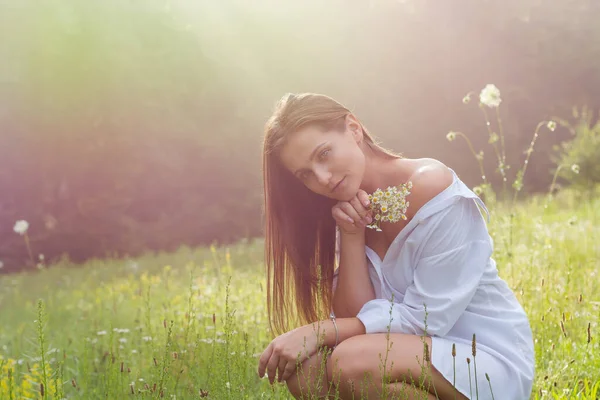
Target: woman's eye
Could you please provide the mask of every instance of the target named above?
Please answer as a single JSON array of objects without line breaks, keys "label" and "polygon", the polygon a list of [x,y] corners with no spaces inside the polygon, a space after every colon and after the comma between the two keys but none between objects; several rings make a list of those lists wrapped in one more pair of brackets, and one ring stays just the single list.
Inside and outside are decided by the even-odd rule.
[{"label": "woman's eye", "polygon": [[320,158],[323,159],[328,155],[330,151],[329,149],[326,149],[322,151],[320,155]]}]

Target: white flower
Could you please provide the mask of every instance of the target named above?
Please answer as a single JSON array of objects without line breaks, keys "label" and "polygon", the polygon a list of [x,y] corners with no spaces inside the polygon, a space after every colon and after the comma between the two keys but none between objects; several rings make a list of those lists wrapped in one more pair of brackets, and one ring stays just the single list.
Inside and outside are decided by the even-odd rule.
[{"label": "white flower", "polygon": [[456,136],[456,133],[452,131],[450,131],[446,136],[447,140],[451,142],[451,141],[455,140]]},{"label": "white flower", "polygon": [[28,229],[29,227],[29,225],[27,221],[23,220],[18,220],[15,224],[13,229],[14,229],[15,232],[21,235],[24,235]]},{"label": "white flower", "polygon": [[[384,191],[380,189],[376,190],[371,197],[372,200],[370,209],[373,211],[374,218],[374,222],[366,227],[380,231],[380,225],[381,222],[397,222],[401,219],[406,220],[405,214],[409,204],[406,200],[405,197],[409,194],[412,187],[412,182],[408,182],[397,187],[389,187]],[[381,195],[385,197],[385,201],[377,202],[376,204],[375,199]]]},{"label": "white flower", "polygon": [[97,335],[106,335],[107,333],[107,331],[105,330],[101,330],[103,331],[99,331],[98,330]]},{"label": "white flower", "polygon": [[574,163],[571,167],[572,172],[576,173],[574,174],[579,174],[580,170],[580,169],[579,165],[575,164]]},{"label": "white flower", "polygon": [[557,126],[555,121],[549,121],[547,124],[547,128],[551,131],[553,132],[556,128],[556,126]]},{"label": "white flower", "polygon": [[150,336],[146,336],[142,337],[143,340],[147,342],[150,341],[152,341],[152,337]]},{"label": "white flower", "polygon": [[469,103],[471,99],[470,97],[470,93],[464,96],[462,101],[464,104],[468,104]]},{"label": "white flower", "polygon": [[125,338],[119,338],[119,342],[122,343],[126,343],[127,341],[127,339]]},{"label": "white flower", "polygon": [[487,84],[480,94],[480,102],[485,105],[491,108],[495,108],[499,106],[501,102],[500,93],[499,89],[493,84]]}]

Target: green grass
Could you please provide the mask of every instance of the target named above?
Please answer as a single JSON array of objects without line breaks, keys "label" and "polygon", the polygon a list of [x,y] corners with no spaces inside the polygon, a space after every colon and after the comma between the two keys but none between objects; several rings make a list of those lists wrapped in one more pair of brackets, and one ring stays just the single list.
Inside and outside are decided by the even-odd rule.
[{"label": "green grass", "polygon": [[[158,398],[197,399],[207,392],[210,399],[268,398],[275,399],[290,398],[284,385],[271,386],[256,374],[258,356],[269,342],[265,306],[266,297],[261,241],[224,248],[182,249],[172,254],[154,254],[132,260],[93,260],[80,268],[65,262],[34,273],[1,276],[0,284],[0,398],[91,399]],[[495,244],[495,256],[501,276],[509,282],[528,314],[534,331],[537,369],[532,398],[555,399],[600,399],[600,347],[598,343],[598,325],[600,321],[600,293],[598,289],[600,258],[600,201],[582,201],[572,194],[562,194],[545,209],[544,198],[535,198],[509,212],[493,206],[490,228]],[[501,388],[494,388],[496,398],[501,399]],[[588,343],[588,325],[592,338]],[[44,396],[40,392],[44,381]]]}]

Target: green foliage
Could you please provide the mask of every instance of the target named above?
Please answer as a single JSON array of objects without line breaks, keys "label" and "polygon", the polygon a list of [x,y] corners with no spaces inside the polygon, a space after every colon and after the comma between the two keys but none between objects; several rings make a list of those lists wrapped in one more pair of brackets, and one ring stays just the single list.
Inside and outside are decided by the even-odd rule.
[{"label": "green foliage", "polygon": [[597,116],[587,108],[584,108],[580,111],[573,109],[573,115],[576,119],[575,123],[564,120],[560,120],[561,124],[567,127],[572,136],[570,140],[564,142],[555,148],[558,152],[558,157],[556,157],[557,169],[561,167],[557,174],[568,181],[571,184],[580,189],[584,189],[590,193],[596,185],[600,184],[600,121]]},{"label": "green foliage", "polygon": [[[161,386],[165,398],[191,399],[207,393],[210,399],[291,399],[282,383],[269,388],[268,380],[257,377],[258,357],[270,341],[265,308],[265,282],[261,242],[217,248],[180,249],[173,253],[150,254],[130,260],[92,260],[76,270],[64,262],[33,274],[23,273],[0,277],[0,303],[3,307],[0,328],[0,398],[40,396],[40,383],[47,381],[47,398],[91,399],[124,398],[133,394],[141,398],[159,398]],[[529,199],[510,211],[499,206],[493,210],[490,231],[495,243],[494,255],[501,277],[506,280],[529,316],[535,343],[536,376],[531,399],[596,399],[600,388],[599,304],[596,299],[600,233],[600,199],[582,202],[574,191],[564,190],[549,203],[544,196]],[[489,375],[495,398],[502,399],[502,388],[494,387],[494,375]],[[508,217],[512,220],[513,230],[505,229]]]}]

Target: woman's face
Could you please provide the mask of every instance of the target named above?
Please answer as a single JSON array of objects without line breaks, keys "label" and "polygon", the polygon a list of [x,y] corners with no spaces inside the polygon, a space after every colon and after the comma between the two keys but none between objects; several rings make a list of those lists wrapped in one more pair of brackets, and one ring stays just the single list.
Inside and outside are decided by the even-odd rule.
[{"label": "woman's face", "polygon": [[346,119],[346,126],[343,132],[330,130],[324,132],[317,126],[308,126],[291,134],[281,149],[280,156],[283,165],[310,190],[318,194],[337,200],[348,201],[354,197],[359,189],[364,175],[365,161],[365,156],[360,146],[363,139],[361,126],[351,114]]}]

